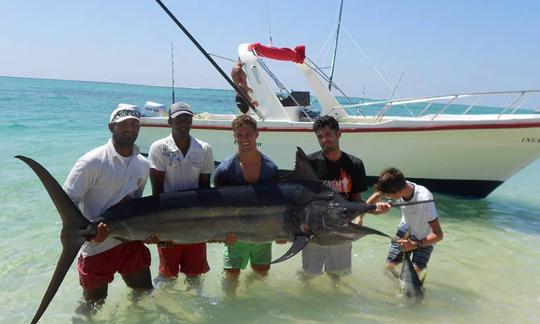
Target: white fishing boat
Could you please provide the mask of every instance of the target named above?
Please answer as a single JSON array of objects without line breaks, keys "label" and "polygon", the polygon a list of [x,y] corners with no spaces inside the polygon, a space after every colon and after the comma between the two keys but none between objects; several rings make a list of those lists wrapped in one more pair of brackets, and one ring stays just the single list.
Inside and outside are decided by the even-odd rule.
[{"label": "white fishing boat", "polygon": [[[534,112],[524,113],[524,106],[531,97],[539,98],[540,90],[456,94],[434,97],[365,102],[351,105],[341,105],[328,89],[323,80],[325,76],[315,65],[307,61],[303,63],[285,63],[295,65],[304,76],[320,108],[320,115],[331,115],[339,119],[342,134],[341,145],[343,150],[361,158],[364,162],[369,180],[374,182],[379,172],[387,166],[395,166],[402,170],[411,180],[427,186],[435,192],[474,197],[485,197],[510,177],[540,156],[540,115]],[[242,43],[238,53],[246,73],[249,85],[253,91],[251,97],[259,103],[256,113],[249,111],[258,121],[260,133],[258,143],[260,150],[273,159],[281,170],[293,169],[294,154],[297,146],[301,147],[307,152],[312,152],[320,149],[312,129],[314,114],[310,106],[310,95],[306,92],[291,92],[285,97],[274,92],[265,74],[275,77],[268,69],[256,47]],[[236,151],[230,123],[236,114],[216,114],[200,111],[193,119],[192,135],[211,143],[216,161],[220,161]],[[143,152],[148,152],[149,145],[154,141],[171,133],[166,117],[143,117],[138,142]],[[509,100],[508,105],[499,109],[479,105],[495,97]]]}]

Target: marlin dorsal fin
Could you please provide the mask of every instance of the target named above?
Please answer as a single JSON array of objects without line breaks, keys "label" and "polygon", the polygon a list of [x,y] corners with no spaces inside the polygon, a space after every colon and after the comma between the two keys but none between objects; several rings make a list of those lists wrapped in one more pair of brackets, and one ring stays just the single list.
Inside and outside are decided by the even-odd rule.
[{"label": "marlin dorsal fin", "polygon": [[297,147],[295,163],[295,167],[293,171],[285,176],[285,179],[292,182],[300,180],[305,181],[320,182],[319,178],[311,166],[307,157],[304,151],[299,147]]}]

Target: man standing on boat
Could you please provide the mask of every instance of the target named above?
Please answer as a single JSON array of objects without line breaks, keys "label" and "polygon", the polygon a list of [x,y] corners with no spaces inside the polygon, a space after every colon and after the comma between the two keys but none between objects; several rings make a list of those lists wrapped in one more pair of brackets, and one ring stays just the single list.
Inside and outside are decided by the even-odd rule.
[{"label": "man standing on boat", "polygon": [[[322,116],[315,120],[313,129],[322,150],[308,155],[309,162],[323,183],[333,190],[341,194],[350,201],[362,201],[361,193],[367,189],[365,170],[362,160],[358,158],[341,151],[339,141],[341,134],[338,121],[333,116]],[[351,242],[341,244],[326,246],[322,246],[315,243],[309,243],[302,251],[302,277],[308,279],[320,275],[324,270],[337,285],[340,277],[351,273],[351,256],[352,246]],[[353,222],[362,225],[362,219],[359,215]]]},{"label": "man standing on boat", "polygon": [[[210,187],[210,177],[214,169],[214,161],[211,146],[207,143],[193,137],[189,133],[192,125],[193,113],[190,106],[182,102],[171,105],[168,122],[171,127],[170,135],[153,143],[149,149],[150,175],[153,196],[166,192]],[[184,244],[175,244],[171,242],[162,242],[157,245],[160,259],[159,274],[161,278],[175,279],[180,271],[186,275],[186,282],[189,288],[200,287],[200,275],[209,271],[206,252],[206,243]]]},{"label": "man standing on boat", "polygon": [[[85,154],[77,161],[68,176],[63,187],[66,193],[74,202],[88,220],[95,221],[97,217],[114,205],[122,202],[126,199],[141,197],[148,177],[149,166],[147,160],[139,153],[139,149],[134,143],[138,135],[140,115],[136,106],[121,104],[111,114],[108,127],[113,136],[107,143]],[[97,234],[83,245],[79,253],[78,265],[79,281],[83,289],[83,295],[86,302],[97,303],[103,302],[107,295],[108,284],[113,281],[114,273],[119,272],[129,288],[137,290],[147,290],[152,289],[152,285],[150,273],[150,253],[147,247],[140,241],[123,242],[108,236],[108,229],[106,224],[100,222],[97,226]]]},{"label": "man standing on boat", "polygon": [[[257,143],[258,133],[256,121],[250,115],[240,115],[233,120],[232,125],[234,139],[237,145],[237,152],[223,161],[216,169],[214,176],[214,183],[215,187],[246,185],[276,181],[278,177],[278,168],[270,159],[257,150]],[[229,234],[224,249],[224,269],[225,273],[224,284],[227,293],[235,293],[240,271],[246,268],[249,261],[253,270],[262,277],[266,276],[270,268],[271,258],[271,243],[251,243],[237,242],[235,234]],[[281,241],[277,243],[286,243]]]},{"label": "man standing on boat", "polygon": [[[249,94],[253,91],[249,88],[247,84],[247,77],[243,69],[243,64],[238,60],[233,67],[231,72],[231,76],[234,83],[243,91],[245,95],[249,100],[251,104],[255,107],[259,105],[257,101],[252,99]],[[236,99],[237,106],[241,111],[243,113],[247,113],[250,107],[244,100],[241,95],[237,92]]]}]

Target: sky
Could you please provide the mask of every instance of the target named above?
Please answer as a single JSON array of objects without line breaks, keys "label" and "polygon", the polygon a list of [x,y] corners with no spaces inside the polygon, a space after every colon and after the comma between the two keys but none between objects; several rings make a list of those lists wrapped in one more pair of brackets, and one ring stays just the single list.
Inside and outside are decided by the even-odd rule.
[{"label": "sky", "polygon": [[[540,89],[540,1],[458,0],[449,1],[345,0],[334,80],[351,96],[366,96],[372,98],[389,98],[401,75],[396,97],[414,97],[465,92]],[[14,1],[0,0],[0,76],[9,76],[94,81],[155,85],[170,85],[170,43],[174,43],[176,87],[231,89],[226,82],[153,0],[96,0],[78,1],[66,0],[44,1],[38,0]],[[329,65],[340,0],[163,0],[168,7],[208,52],[235,59],[239,43],[259,42],[268,45],[270,33],[276,47],[293,47],[299,44],[307,45],[306,55],[323,67]],[[304,86],[291,63],[271,64],[281,81],[290,88],[300,90]],[[215,57],[216,61],[228,74],[233,63]]]}]

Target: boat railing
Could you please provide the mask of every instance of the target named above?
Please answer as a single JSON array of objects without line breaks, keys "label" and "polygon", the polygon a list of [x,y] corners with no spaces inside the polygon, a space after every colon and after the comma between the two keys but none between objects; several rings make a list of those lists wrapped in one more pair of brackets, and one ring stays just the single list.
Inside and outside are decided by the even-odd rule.
[{"label": "boat railing", "polygon": [[[472,108],[482,108],[484,112],[491,110],[490,113],[497,115],[497,119],[504,115],[514,114],[533,98],[540,100],[540,90],[520,90],[518,91],[484,92],[470,93],[464,93],[430,97],[422,97],[402,99],[372,101],[349,105],[343,105],[342,108],[355,108],[359,111],[361,111],[363,116],[366,116],[366,112],[361,110],[371,107],[383,107],[370,116],[375,116],[380,121],[391,109],[394,110],[400,106],[406,107],[405,111],[412,117],[420,117],[429,115],[432,121],[444,114],[471,114]],[[498,104],[486,103],[479,105],[482,100],[486,101],[486,97],[496,101]],[[412,105],[416,107],[416,113],[408,108]],[[494,97],[502,97],[495,100]],[[505,101],[508,103],[501,105]],[[529,110],[534,111],[534,107]]]}]

